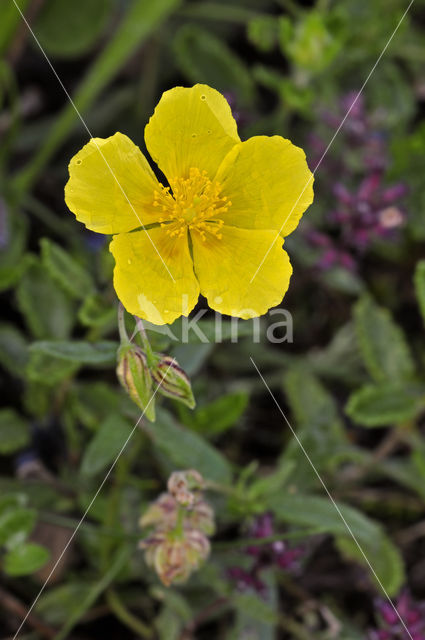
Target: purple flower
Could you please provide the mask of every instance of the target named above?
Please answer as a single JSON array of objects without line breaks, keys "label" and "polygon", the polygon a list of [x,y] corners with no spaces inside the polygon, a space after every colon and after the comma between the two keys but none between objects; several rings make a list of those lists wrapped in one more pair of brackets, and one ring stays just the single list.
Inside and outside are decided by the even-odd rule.
[{"label": "purple flower", "polygon": [[[268,544],[255,545],[251,545],[245,548],[245,553],[254,559],[248,570],[235,565],[229,569],[227,573],[229,579],[236,583],[238,589],[243,590],[251,589],[264,596],[267,591],[266,586],[261,577],[262,572],[274,567],[282,570],[291,571],[298,569],[299,561],[304,554],[304,550],[300,547],[289,548],[284,540],[277,540]],[[249,536],[260,540],[274,536],[276,533],[274,528],[273,517],[271,513],[266,513],[257,517],[254,521],[249,532]]]},{"label": "purple flower", "polygon": [[370,640],[405,640],[407,634],[405,624],[413,640],[425,640],[425,602],[419,603],[413,600],[409,592],[405,589],[401,594],[393,606],[390,602],[380,599],[376,603],[376,615],[378,623],[378,627],[370,631],[368,636]]},{"label": "purple flower", "polygon": [[[306,230],[305,236],[308,243],[317,250],[317,265],[322,271],[337,267],[352,271],[357,270],[360,259],[376,239],[391,239],[404,222],[405,214],[398,202],[407,194],[407,186],[402,183],[385,185],[385,175],[389,162],[386,136],[380,131],[376,131],[372,118],[367,115],[363,99],[354,92],[342,97],[340,111],[337,115],[326,112],[322,115],[323,121],[334,129],[339,125],[348,110],[352,107],[339,136],[344,142],[344,148],[338,156],[331,153],[325,156],[320,166],[321,178],[320,186],[324,189],[324,195],[331,204],[324,220],[324,230]],[[320,160],[321,156],[326,148],[326,143],[316,135],[311,140],[312,156]]]}]

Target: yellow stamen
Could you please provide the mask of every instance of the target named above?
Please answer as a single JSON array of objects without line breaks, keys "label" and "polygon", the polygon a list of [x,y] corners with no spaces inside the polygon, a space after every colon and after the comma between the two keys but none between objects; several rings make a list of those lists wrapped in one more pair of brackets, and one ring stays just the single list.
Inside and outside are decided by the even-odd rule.
[{"label": "yellow stamen", "polygon": [[190,168],[188,178],[175,178],[170,180],[170,186],[166,187],[160,185],[160,191],[155,191],[153,205],[161,210],[162,216],[158,219],[161,225],[171,237],[181,237],[187,229],[197,230],[204,242],[207,238],[207,234],[211,234],[221,240],[220,230],[224,223],[222,219],[218,217],[224,213],[230,208],[231,204],[227,197],[220,195],[222,189],[221,184],[208,178],[206,170],[201,172],[198,168]]}]

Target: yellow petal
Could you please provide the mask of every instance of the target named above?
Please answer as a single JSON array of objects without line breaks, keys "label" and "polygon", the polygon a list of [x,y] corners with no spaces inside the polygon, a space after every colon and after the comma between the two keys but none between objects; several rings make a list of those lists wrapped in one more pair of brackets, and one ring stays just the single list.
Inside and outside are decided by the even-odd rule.
[{"label": "yellow petal", "polygon": [[213,178],[219,165],[231,147],[240,141],[237,131],[237,126],[227,102],[220,93],[206,85],[198,84],[191,88],[176,87],[163,94],[145,130],[145,142],[151,156],[169,180],[179,177],[187,177],[190,168],[196,168],[207,171],[209,177]]},{"label": "yellow petal", "polygon": [[117,294],[127,311],[157,325],[169,324],[182,315],[187,316],[196,304],[199,294],[199,286],[193,271],[193,265],[189,250],[187,235],[178,238],[169,236],[162,227],[116,235],[109,246],[116,262],[114,273],[114,286]]},{"label": "yellow petal", "polygon": [[146,159],[135,144],[127,136],[117,133],[107,139],[93,138],[71,159],[69,166],[70,177],[65,189],[65,199],[68,207],[87,228],[100,233],[108,234],[125,232],[156,221],[157,215],[152,206],[155,191],[158,187],[158,183]]},{"label": "yellow petal", "polygon": [[[246,319],[262,315],[270,308],[280,303],[288,287],[292,269],[287,253],[282,248],[282,240],[275,231],[265,230],[248,230],[225,226],[221,229],[222,239],[208,234],[204,242],[197,231],[191,231],[195,272],[200,283],[201,293],[207,298],[210,307],[222,313]],[[251,283],[250,281],[259,267],[260,268]]]},{"label": "yellow petal", "polygon": [[233,147],[224,160],[219,169],[216,178],[222,185],[222,194],[228,197],[232,203],[228,211],[223,217],[225,224],[251,229],[276,229],[284,238],[295,229],[303,213],[313,200],[313,177],[308,167],[303,150],[293,145],[290,141],[278,136],[256,136]]}]

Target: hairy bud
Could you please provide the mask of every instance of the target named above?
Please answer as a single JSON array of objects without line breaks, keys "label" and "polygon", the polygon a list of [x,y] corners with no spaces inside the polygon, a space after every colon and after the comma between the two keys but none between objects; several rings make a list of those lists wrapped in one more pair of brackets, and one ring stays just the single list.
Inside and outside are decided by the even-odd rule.
[{"label": "hairy bud", "polygon": [[158,392],[165,396],[173,398],[185,404],[192,409],[195,407],[195,402],[191,387],[190,380],[182,368],[178,364],[174,358],[162,354],[158,354],[158,359],[156,365],[151,370],[152,379],[158,384]]},{"label": "hairy bud", "polygon": [[117,375],[121,384],[133,401],[144,411],[147,418],[153,422],[155,419],[155,407],[152,388],[152,379],[144,352],[138,347],[133,345],[121,348],[118,353],[118,358]]}]

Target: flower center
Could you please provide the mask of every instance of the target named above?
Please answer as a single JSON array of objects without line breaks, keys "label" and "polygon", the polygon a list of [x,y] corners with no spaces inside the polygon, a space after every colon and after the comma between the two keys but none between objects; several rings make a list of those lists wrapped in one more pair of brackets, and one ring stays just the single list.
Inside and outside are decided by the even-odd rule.
[{"label": "flower center", "polygon": [[231,202],[224,196],[220,195],[222,187],[218,182],[209,180],[206,170],[201,172],[198,168],[190,168],[188,178],[175,178],[169,180],[171,186],[167,187],[160,185],[160,191],[155,191],[153,205],[161,210],[162,214],[158,221],[170,236],[183,236],[187,229],[198,231],[201,237],[205,242],[208,233],[212,234],[221,239],[220,229],[225,222],[219,217],[229,209]]}]

